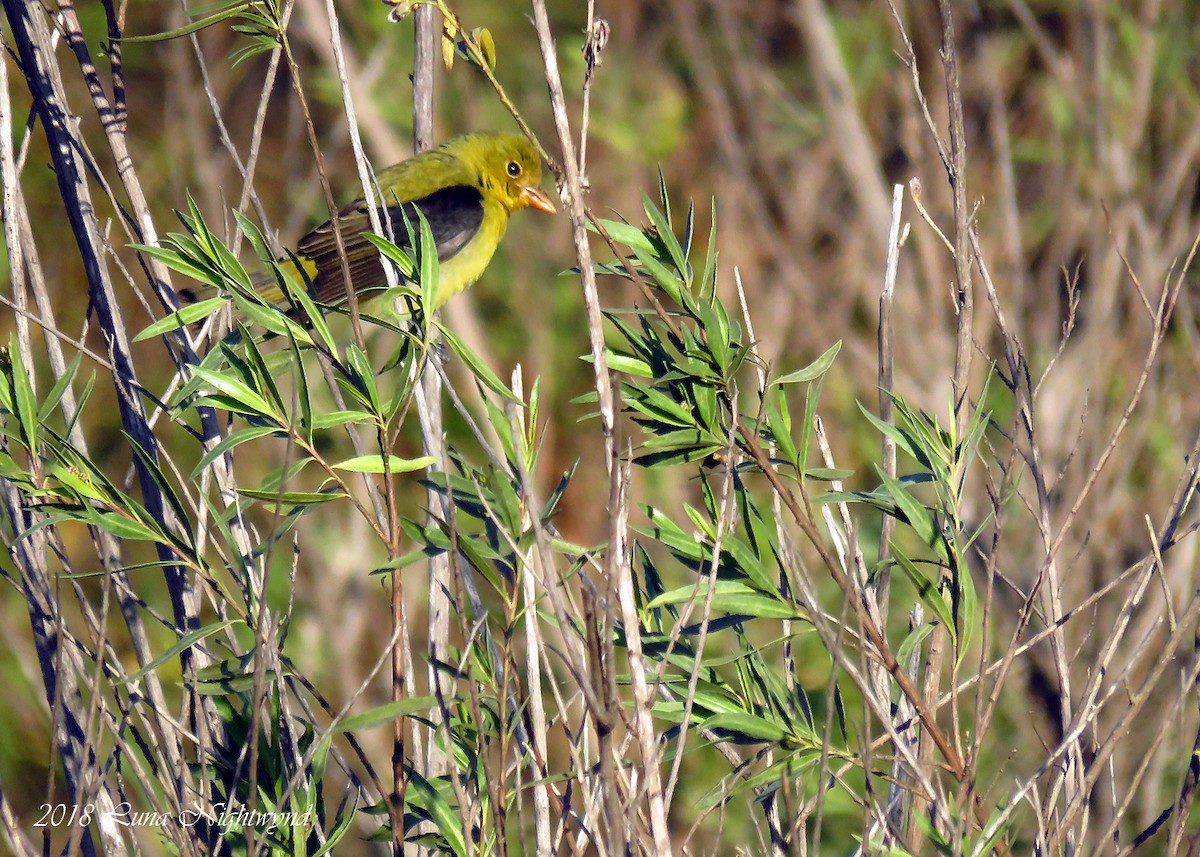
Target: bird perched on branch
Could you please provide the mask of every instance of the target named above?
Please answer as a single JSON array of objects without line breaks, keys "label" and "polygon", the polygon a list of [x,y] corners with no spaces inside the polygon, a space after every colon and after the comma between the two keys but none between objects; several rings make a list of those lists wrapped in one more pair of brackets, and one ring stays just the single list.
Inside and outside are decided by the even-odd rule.
[{"label": "bird perched on branch", "polygon": [[[522,136],[493,132],[463,134],[376,174],[385,206],[379,212],[397,245],[410,251],[415,242],[409,235],[405,217],[416,231],[418,225],[417,208],[429,223],[439,258],[439,279],[432,310],[477,281],[489,263],[504,234],[510,214],[528,206],[551,214],[556,211],[548,195],[540,188],[541,164],[533,145]],[[372,231],[368,204],[361,199],[341,208],[336,219],[328,221],[307,234],[297,245],[296,257],[313,285],[315,299],[323,303],[336,304],[346,300],[345,270],[356,294],[387,287],[379,250],[364,237]],[[262,298],[276,303],[283,298],[277,286],[263,290]],[[342,261],[334,228],[341,236],[346,265]]]}]

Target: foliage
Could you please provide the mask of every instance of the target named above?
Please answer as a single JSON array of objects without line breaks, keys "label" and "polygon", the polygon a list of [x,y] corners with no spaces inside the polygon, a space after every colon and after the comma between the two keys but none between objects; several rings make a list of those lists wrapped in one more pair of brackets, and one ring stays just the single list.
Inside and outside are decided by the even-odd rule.
[{"label": "foliage", "polygon": [[[124,803],[162,815],[163,823],[115,831],[86,819],[48,831],[42,847],[128,853],[163,842],[176,853],[358,853],[401,836],[432,853],[682,852],[1065,853],[1162,841],[1171,854],[1193,837],[1195,632],[1200,610],[1186,548],[1194,530],[1196,408],[1186,394],[1195,315],[1185,299],[1194,233],[1195,87],[1186,70],[1194,12],[1033,10],[1014,23],[989,6],[956,23],[970,50],[937,44],[944,24],[912,12],[723,3],[630,5],[610,27],[575,8],[533,17],[542,44],[558,42],[570,105],[538,60],[523,12],[439,2],[396,4],[393,20],[421,5],[441,13],[444,113],[551,128],[552,114],[587,117],[596,146],[555,157],[562,194],[593,232],[555,289],[543,251],[561,268],[566,236],[514,232],[477,292],[485,337],[451,303],[446,320],[426,314],[438,273],[427,223],[412,255],[378,237],[398,285],[353,306],[320,306],[282,258],[270,221],[282,211],[289,230],[337,203],[321,186],[351,184],[316,128],[339,128],[341,105],[356,105],[372,151],[390,151],[408,110],[370,85],[381,57],[408,68],[384,22],[347,8],[338,54],[310,8],[236,1],[129,27],[106,7],[59,12],[78,57],[106,33],[104,85],[93,61],[78,63],[100,120],[43,130],[88,286],[89,309],[74,305],[68,258],[32,198],[50,188],[23,146],[0,151],[14,311],[0,369],[0,501],[15,669],[42,680],[46,704],[8,700],[14,735],[40,716],[52,729],[32,742],[39,788],[0,790],[4,817],[30,818],[27,792],[119,814]],[[202,84],[161,83],[217,128],[162,131],[168,155],[128,155],[123,58],[144,57],[147,43],[203,70]],[[933,52],[963,73],[936,96],[967,111],[966,135],[925,104]],[[297,112],[279,123],[257,73],[285,61]],[[72,176],[106,194],[125,242],[96,230],[90,202],[70,193]],[[921,176],[893,211],[885,259],[886,170]],[[192,187],[175,232],[158,232],[147,199],[178,200]],[[217,807],[305,817],[287,826],[218,818]],[[146,320],[114,285],[151,288]],[[671,197],[712,186],[720,195],[700,210]],[[282,205],[255,195],[273,181],[285,189]],[[120,169],[84,153],[108,144]],[[35,56],[19,54],[35,100]],[[225,198],[236,165],[245,198]],[[598,219],[587,204],[637,214]],[[1057,44],[1074,25],[1096,38]],[[103,336],[77,336],[90,312]],[[14,853],[35,850],[10,829]],[[652,109],[631,94],[662,92]]]}]

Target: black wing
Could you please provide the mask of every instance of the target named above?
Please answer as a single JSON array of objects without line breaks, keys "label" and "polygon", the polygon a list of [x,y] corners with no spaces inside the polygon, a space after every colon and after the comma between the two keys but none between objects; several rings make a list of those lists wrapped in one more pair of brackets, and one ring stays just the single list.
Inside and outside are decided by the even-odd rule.
[{"label": "black wing", "polygon": [[[406,215],[414,230],[418,229],[417,208],[423,213],[431,228],[440,261],[444,262],[458,253],[477,232],[482,222],[484,213],[482,195],[475,187],[456,185],[438,190],[417,200],[386,208],[386,214],[395,244],[411,252],[414,242],[405,224]],[[339,211],[338,222],[352,283],[357,293],[386,287],[386,280],[378,251],[364,236],[371,228],[368,205],[358,200]],[[316,298],[323,303],[336,303],[345,299],[346,291],[332,220],[306,235],[298,245],[298,254],[315,262],[317,271],[314,281]]]}]

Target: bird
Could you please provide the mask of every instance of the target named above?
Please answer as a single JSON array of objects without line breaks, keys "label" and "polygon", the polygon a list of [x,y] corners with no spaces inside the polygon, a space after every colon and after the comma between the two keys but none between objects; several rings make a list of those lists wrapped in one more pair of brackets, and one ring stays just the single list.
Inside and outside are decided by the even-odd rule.
[{"label": "bird", "polygon": [[[376,173],[384,204],[379,213],[397,244],[411,253],[415,241],[410,237],[407,224],[418,230],[418,209],[430,226],[439,259],[439,277],[431,312],[480,279],[504,236],[510,215],[526,207],[552,214],[557,210],[541,186],[541,163],[533,144],[521,135],[489,131],[463,134]],[[368,203],[361,198],[341,208],[335,217],[312,230],[298,242],[294,256],[280,266],[294,270],[298,262],[312,285],[312,295],[318,302],[334,306],[347,300],[346,271],[357,296],[387,287],[382,259],[377,248],[365,237],[372,232]],[[278,304],[284,295],[265,275],[259,282],[261,298]],[[345,264],[334,233],[340,234]]]}]

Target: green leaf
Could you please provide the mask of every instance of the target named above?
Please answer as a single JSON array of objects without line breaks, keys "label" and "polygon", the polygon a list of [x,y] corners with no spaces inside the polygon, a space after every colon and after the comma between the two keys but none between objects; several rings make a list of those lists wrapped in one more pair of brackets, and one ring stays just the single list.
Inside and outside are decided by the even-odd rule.
[{"label": "green leaf", "polygon": [[141,342],[187,326],[209,317],[228,301],[224,296],[217,296],[186,305],[148,326],[134,337],[133,342]]},{"label": "green leaf", "polygon": [[[86,477],[64,465],[52,462],[47,469],[47,476],[59,482],[64,489],[85,500],[92,500],[107,504],[113,502],[108,493],[90,477]],[[7,476],[11,473],[15,475],[23,473],[8,456],[4,456],[4,466],[0,468],[0,474]],[[46,487],[52,487],[54,483],[48,483]]]},{"label": "green leaf", "polygon": [[901,481],[888,476],[882,469],[876,469],[888,493],[895,501],[899,511],[907,522],[927,546],[935,547],[940,540],[941,535],[936,523],[934,515],[906,489]]},{"label": "green leaf", "polygon": [[715,388],[707,384],[695,383],[690,385],[693,400],[699,423],[713,433],[725,434],[727,430],[718,417],[718,394]]},{"label": "green leaf", "polygon": [[896,562],[909,578],[922,601],[937,615],[939,620],[952,636],[957,638],[956,630],[951,607],[939,588],[939,574],[927,574],[901,551],[893,541],[891,544],[893,556]]},{"label": "green leaf", "polygon": [[471,35],[474,39],[484,63],[489,70],[495,71],[497,60],[497,56],[494,38],[487,27],[477,27],[471,30]]},{"label": "green leaf", "polygon": [[894,441],[898,448],[907,454],[925,469],[933,470],[933,465],[926,449],[916,443],[914,438],[897,427],[881,420],[859,402],[860,409],[870,422],[883,434]]},{"label": "green leaf", "polygon": [[75,377],[81,361],[82,353],[76,354],[52,387],[38,414],[38,422],[42,424],[46,423],[66,392]]},{"label": "green leaf", "polygon": [[646,252],[635,247],[635,254],[641,264],[664,292],[676,303],[682,306],[687,304],[682,283],[675,273],[660,261],[654,253]]},{"label": "green leaf", "polygon": [[958,634],[956,638],[958,650],[955,667],[960,667],[976,631],[978,611],[978,597],[970,571],[969,564],[960,563],[954,576],[955,594],[955,608]]},{"label": "green leaf", "polygon": [[723,377],[728,376],[732,367],[730,360],[732,346],[730,322],[721,302],[715,302],[710,306],[702,302],[697,305],[700,307],[708,346],[715,364]]},{"label": "green leaf", "polygon": [[[356,793],[352,804],[348,807],[335,819],[335,824],[325,833],[325,842],[317,851],[313,852],[312,857],[320,857],[331,852],[349,830],[352,824],[357,817],[358,801]],[[305,831],[297,831],[297,841],[300,841],[300,834]],[[309,806],[314,805],[315,801],[310,801]],[[329,743],[327,738],[325,744]]]},{"label": "green leaf", "polygon": [[292,365],[296,375],[296,382],[295,386],[297,403],[299,411],[299,424],[304,432],[306,440],[311,441],[311,434],[313,422],[313,414],[311,396],[299,344],[294,337],[289,336],[288,341],[293,360]]},{"label": "green leaf", "polygon": [[422,306],[427,315],[432,314],[437,305],[437,294],[439,283],[439,263],[437,247],[431,228],[422,210],[417,206],[416,211],[419,222],[418,260],[418,277],[422,298]]},{"label": "green leaf", "polygon": [[799,454],[791,434],[792,428],[792,421],[785,391],[783,387],[777,387],[766,391],[765,398],[767,409],[766,415],[772,438],[787,461],[796,468]]},{"label": "green leaf", "polygon": [[917,627],[908,634],[897,649],[895,656],[902,669],[908,670],[912,655],[924,640],[932,631],[934,627],[933,623],[926,622]]},{"label": "green leaf", "polygon": [[[822,754],[817,750],[801,750],[753,775],[740,779],[731,786],[720,784],[696,802],[697,809],[708,809],[720,803],[726,803],[733,797],[739,796],[751,791],[758,792],[761,788],[771,792],[776,788],[784,777],[793,778],[804,776],[822,760]],[[877,852],[866,852],[875,857]]]},{"label": "green leaf", "polygon": [[[611,350],[606,350],[606,363],[611,370],[631,375],[651,379],[655,377],[654,371],[650,364],[638,358],[617,353]],[[592,357],[589,355],[584,358],[585,362],[592,362]]]},{"label": "green leaf", "polygon": [[808,459],[815,436],[815,419],[817,415],[817,408],[826,376],[822,376],[807,386],[805,390],[805,400],[803,413],[799,424],[801,433],[795,465],[801,475],[807,468]]},{"label": "green leaf", "polygon": [[[251,655],[226,659],[197,671],[195,689],[202,694],[221,696],[249,691],[255,686],[255,676]],[[275,671],[266,671],[263,677],[266,682],[273,683],[279,678]]]},{"label": "green leaf", "polygon": [[369,729],[410,715],[414,713],[434,708],[437,704],[436,696],[421,696],[408,698],[378,706],[351,716],[337,722],[335,730],[339,732],[348,732]]},{"label": "green leaf", "polygon": [[837,481],[847,479],[854,475],[855,471],[851,469],[811,468],[805,471],[805,478],[821,481]]},{"label": "green leaf", "polygon": [[355,344],[351,343],[346,350],[346,363],[345,368],[352,384],[363,404],[370,408],[371,412],[376,418],[380,417],[381,402],[373,368],[365,353]]},{"label": "green leaf", "polygon": [[466,363],[476,377],[486,386],[498,395],[518,405],[524,404],[477,355],[460,339],[439,322],[436,327],[458,357]]},{"label": "green leaf", "polygon": [[238,495],[253,499],[273,503],[277,503],[282,506],[308,506],[317,505],[339,499],[348,495],[338,487],[318,492],[308,492],[280,491],[276,489],[237,489]]},{"label": "green leaf", "polygon": [[731,712],[714,715],[703,722],[703,728],[736,733],[743,741],[754,742],[781,743],[787,735],[787,731],[776,723],[755,715],[744,712]]},{"label": "green leaf", "polygon": [[164,544],[170,543],[162,534],[145,524],[117,513],[89,509],[87,513],[78,518],[98,527],[121,539],[137,541],[146,541]]},{"label": "green leaf", "polygon": [[[653,254],[656,248],[642,230],[627,223],[605,219],[598,219],[598,222],[613,240],[617,243],[625,245],[635,250],[641,250]],[[589,221],[588,228],[593,231],[598,231]]]},{"label": "green leaf", "polygon": [[118,677],[117,683],[127,685],[139,680],[165,663],[173,659],[178,655],[198,642],[242,620],[232,618],[213,623],[188,633],[147,664],[133,673],[127,676]]},{"label": "green leaf", "polygon": [[772,381],[771,385],[780,385],[796,383],[807,383],[821,377],[828,371],[841,348],[843,341],[839,340],[818,358],[807,366]]},{"label": "green leaf", "polygon": [[639,466],[649,470],[674,466],[680,464],[704,460],[725,448],[725,444],[713,444],[673,449],[657,452],[652,452],[636,456],[635,463]]},{"label": "green leaf", "polygon": [[671,431],[658,432],[647,438],[641,447],[648,450],[673,450],[692,449],[700,447],[714,447],[719,448],[723,446],[718,439],[709,433],[696,429],[680,429]]},{"label": "green leaf", "polygon": [[[384,459],[382,455],[365,455],[352,458],[333,465],[333,469],[363,473],[385,473]],[[406,459],[393,455],[389,455],[387,461],[387,470],[393,473],[404,473],[424,469],[437,462],[434,456],[425,456],[414,459]]]},{"label": "green leaf", "polygon": [[643,193],[643,208],[656,230],[657,237],[667,251],[677,271],[683,279],[686,287],[688,277],[687,264],[681,247],[674,233],[668,216],[659,211],[647,195]]},{"label": "green leaf", "polygon": [[[244,367],[231,358],[231,363],[239,368],[243,377],[254,382],[254,388],[264,392],[276,409],[275,413],[284,414],[287,410],[284,398],[277,385],[273,374],[256,342],[244,325],[239,323],[238,328],[243,334]],[[308,393],[305,385],[299,384],[302,396]],[[289,334],[289,342],[293,341]]]},{"label": "green leaf", "polygon": [[37,456],[39,451],[38,415],[30,368],[25,365],[21,349],[14,333],[10,339],[9,356],[12,362],[13,404],[22,431],[25,445],[31,456]]},{"label": "green leaf", "polygon": [[234,300],[238,310],[249,321],[278,336],[290,336],[310,346],[314,344],[309,332],[289,317],[281,310],[273,305],[264,305],[237,295]]},{"label": "green leaf", "polygon": [[89,401],[96,382],[96,373],[94,370],[88,377],[80,394],[77,398],[75,411],[70,422],[66,426],[63,432],[63,436],[69,437],[73,432],[76,424],[80,419],[86,408]]},{"label": "green leaf", "polygon": [[195,366],[192,371],[208,386],[209,390],[217,393],[228,403],[238,406],[230,409],[249,414],[271,418],[276,418],[275,409],[258,393],[241,380],[200,366]]},{"label": "green leaf", "polygon": [[300,259],[293,254],[290,255],[294,269],[304,281],[300,282],[288,271],[278,264],[272,263],[273,271],[282,291],[296,308],[298,306],[320,340],[321,347],[330,352],[336,351],[336,342],[325,318],[325,314],[310,295],[308,290],[311,285]]},{"label": "green leaf", "polygon": [[387,259],[396,265],[404,280],[417,280],[416,267],[409,253],[395,243],[383,236],[379,236],[371,233],[364,233],[363,237],[370,243]]},{"label": "green leaf", "polygon": [[632,388],[636,396],[624,396],[625,402],[628,406],[660,422],[681,428],[697,427],[697,423],[690,411],[662,391],[647,387]]},{"label": "green leaf", "polygon": [[214,235],[208,227],[190,191],[187,198],[191,218],[187,221],[192,227],[198,239],[207,249],[209,257],[223,276],[247,289],[252,289],[252,282],[245,268],[226,244]]},{"label": "green leaf", "polygon": [[370,415],[360,411],[341,410],[331,412],[314,414],[312,418],[312,430],[321,430],[338,427],[353,423],[369,422],[373,419]]},{"label": "green leaf", "polygon": [[149,245],[135,244],[129,244],[130,248],[163,262],[168,267],[190,279],[215,288],[221,285],[221,278],[209,268],[199,266],[188,260],[177,250]]},{"label": "green leaf", "polygon": [[460,813],[445,800],[431,782],[412,769],[409,773],[409,786],[412,802],[425,808],[457,857],[465,857],[466,850]]},{"label": "green leaf", "polygon": [[711,225],[705,260],[700,281],[699,294],[701,303],[710,304],[714,302],[715,298],[718,254],[716,236],[717,221],[716,200],[714,196],[711,201]]},{"label": "green leaf", "polygon": [[[183,502],[176,492],[174,487],[163,471],[157,458],[157,454],[145,449],[139,441],[125,431],[121,432],[126,438],[135,454],[142,463],[144,470],[149,473],[158,486],[161,494],[171,507],[178,522],[184,529],[182,536],[189,548],[194,548],[193,533],[187,526],[188,514]],[[154,526],[156,530],[161,527],[164,534],[178,538],[180,534],[170,532],[166,529],[165,524],[155,521]],[[141,507],[133,507],[137,513],[142,513]]]},{"label": "green leaf", "polygon": [[[753,588],[742,581],[717,580],[712,601],[712,611],[762,618],[791,619],[805,618],[803,612],[775,597]],[[666,605],[693,602],[697,608],[703,606],[707,597],[708,581],[702,580],[695,584],[684,586],[661,594],[647,605],[648,610]]]},{"label": "green leaf", "polygon": [[180,27],[173,30],[153,34],[133,36],[121,36],[120,41],[126,44],[153,43],[171,40],[193,34],[223,21],[233,18],[239,18],[250,3],[239,3],[231,7]]}]

